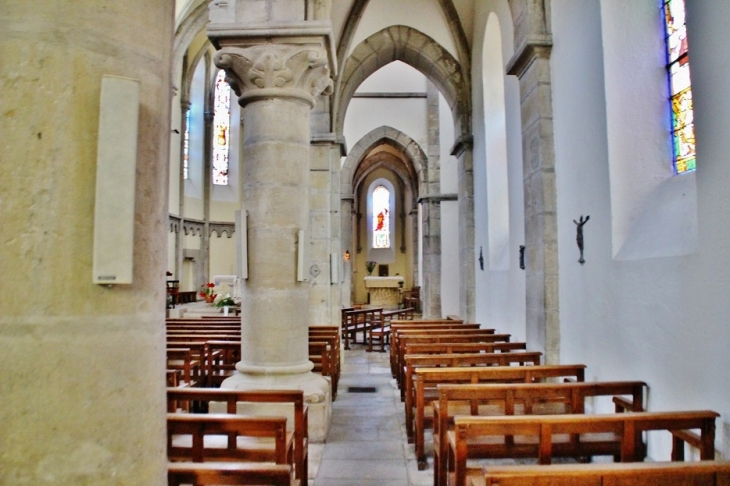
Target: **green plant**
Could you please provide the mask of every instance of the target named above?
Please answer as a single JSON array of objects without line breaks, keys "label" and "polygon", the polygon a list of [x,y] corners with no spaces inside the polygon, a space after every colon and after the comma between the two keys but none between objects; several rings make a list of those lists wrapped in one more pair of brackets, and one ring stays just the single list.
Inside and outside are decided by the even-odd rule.
[{"label": "green plant", "polygon": [[372,272],[377,264],[377,262],[375,261],[367,261],[365,262],[368,273],[372,273]]},{"label": "green plant", "polygon": [[236,305],[234,300],[231,296],[231,294],[226,294],[226,295],[217,300],[215,304],[216,307],[232,306]]}]

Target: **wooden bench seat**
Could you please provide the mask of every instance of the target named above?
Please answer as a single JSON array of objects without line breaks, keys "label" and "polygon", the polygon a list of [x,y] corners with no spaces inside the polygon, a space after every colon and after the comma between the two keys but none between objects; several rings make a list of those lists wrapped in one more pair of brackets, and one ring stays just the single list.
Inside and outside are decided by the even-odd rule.
[{"label": "wooden bench seat", "polygon": [[407,343],[405,351],[405,355],[416,354],[444,354],[467,353],[491,353],[520,351],[527,350],[527,346],[525,342],[486,342],[468,343]]},{"label": "wooden bench seat", "polygon": [[535,383],[542,382],[549,378],[568,378],[580,382],[584,382],[585,364],[572,365],[513,366],[477,367],[437,368],[419,368],[415,370],[414,382],[415,390],[414,423],[413,434],[416,447],[421,451],[425,450],[424,436],[426,427],[432,427],[433,414],[431,408],[431,403],[438,399],[437,386],[443,384],[513,383]]},{"label": "wooden bench seat", "polygon": [[663,462],[588,464],[563,464],[535,466],[531,465],[519,466],[487,466],[482,469],[482,475],[471,479],[471,486],[647,486],[730,486],[730,461],[697,461],[684,463],[676,462]]},{"label": "wooden bench seat", "polygon": [[167,418],[168,438],[167,442],[168,460],[172,462],[204,462],[209,461],[266,462],[294,466],[294,441],[293,434],[286,431],[286,417],[276,417],[246,416],[227,414],[210,414],[168,413]]},{"label": "wooden bench seat", "polygon": [[341,344],[339,328],[336,326],[311,326],[309,329],[309,341],[322,341],[328,343],[331,349],[329,357],[330,361],[330,369],[331,373],[330,377],[332,392],[332,399],[335,400],[337,396],[338,385],[341,372]]},{"label": "wooden bench seat", "polygon": [[701,460],[714,460],[715,419],[720,415],[713,411],[685,411],[681,412],[635,412],[603,415],[536,415],[489,417],[454,417],[454,431],[447,432],[448,451],[449,485],[466,486],[467,476],[481,475],[481,468],[472,468],[467,472],[467,459],[486,458],[490,459],[528,457],[537,458],[539,464],[550,464],[554,457],[590,458],[595,455],[613,455],[616,462],[642,462],[646,455],[646,447],[642,436],[645,431],[668,431],[690,429],[697,429],[702,437]]},{"label": "wooden bench seat", "polygon": [[[425,328],[392,328],[391,359],[393,376],[400,382],[402,378],[403,358],[407,344],[415,342],[424,343],[463,342],[486,342],[505,341],[500,335],[496,335],[493,329],[482,329],[479,324],[463,324],[451,325],[447,324]],[[453,340],[444,340],[443,336],[454,336]],[[499,336],[493,339],[484,335]],[[509,341],[509,334],[507,337],[506,341]],[[397,373],[401,373],[400,378]]]},{"label": "wooden bench seat", "polygon": [[[516,352],[514,353],[487,353],[468,354],[464,353],[436,355],[405,355],[406,366],[404,387],[405,393],[405,407],[406,429],[408,434],[409,442],[413,442],[415,426],[414,421],[416,402],[415,388],[413,382],[414,373],[419,368],[467,367],[489,367],[519,365],[523,366],[527,365],[536,366],[541,364],[542,352]],[[426,425],[430,426],[430,419],[429,410],[424,410]],[[426,401],[425,406],[429,406],[430,402]],[[433,398],[437,398],[434,393]]]},{"label": "wooden bench seat", "polygon": [[382,314],[383,323],[379,326],[375,325],[370,328],[368,332],[368,346],[367,351],[372,353],[374,340],[378,340],[380,344],[380,352],[385,352],[385,344],[389,342],[390,334],[390,327],[393,320],[396,319],[400,321],[413,321],[415,309],[411,307],[397,310],[385,311]]},{"label": "wooden bench seat", "polygon": [[236,486],[246,485],[251,486],[299,486],[301,482],[293,478],[292,471],[288,465],[248,463],[168,463],[168,486],[182,486],[192,484],[196,486],[217,486],[221,485]]},{"label": "wooden bench seat", "polygon": [[[195,407],[207,412],[211,407],[211,403],[225,408],[226,414],[235,414],[239,412],[245,412],[244,407],[248,404],[282,404],[285,408],[284,413],[289,417],[294,417],[289,422],[293,433],[294,451],[294,469],[296,477],[301,479],[306,485],[308,470],[308,410],[301,390],[270,390],[254,391],[211,389],[192,389],[168,388],[167,393],[168,412],[190,411]],[[275,413],[280,411],[276,408]]]},{"label": "wooden bench seat", "polygon": [[209,367],[207,384],[211,387],[220,387],[222,382],[236,373],[236,365],[241,359],[241,341],[228,341],[210,340],[206,341],[211,357],[211,362]]},{"label": "wooden bench seat", "polygon": [[168,347],[166,351],[167,365],[167,369],[178,373],[174,379],[178,382],[173,386],[178,386],[182,385],[192,387],[197,386],[201,386],[204,379],[203,366],[202,362],[199,356],[195,356],[190,347]]},{"label": "wooden bench seat", "polygon": [[[437,328],[441,327],[446,329],[449,328],[458,328],[458,325],[464,324],[463,321],[451,321],[447,320],[431,321],[415,320],[411,321],[407,320],[391,320],[390,331],[390,358],[391,370],[394,377],[396,368],[394,358],[397,349],[398,337],[398,329],[420,329]],[[477,324],[468,324],[465,328],[478,328],[481,326]]]},{"label": "wooden bench seat", "polygon": [[345,350],[350,350],[350,339],[353,343],[357,343],[357,333],[362,331],[363,335],[362,343],[367,343],[367,333],[372,326],[381,326],[383,321],[382,314],[384,308],[371,308],[369,309],[357,309],[344,312],[344,318],[341,324],[342,328],[342,334],[345,339]]},{"label": "wooden bench seat", "polygon": [[[506,415],[555,414],[582,414],[586,412],[586,401],[590,398],[602,396],[614,398],[616,413],[628,411],[639,412],[645,409],[645,397],[648,389],[646,383],[639,381],[622,381],[620,382],[588,382],[521,384],[449,385],[437,385],[437,399],[433,404],[433,444],[435,485],[446,485],[446,458],[448,451],[446,434],[451,429],[455,415],[486,415],[493,416]],[[425,454],[418,457],[419,465],[425,464]]]},{"label": "wooden bench seat", "polygon": [[457,331],[453,330],[444,331],[440,333],[416,334],[407,333],[403,334],[399,337],[399,349],[397,353],[397,363],[399,367],[396,376],[397,385],[401,390],[401,396],[403,400],[405,398],[403,393],[405,381],[405,357],[408,346],[414,344],[438,344],[464,342],[465,343],[481,343],[486,342],[490,343],[503,342],[508,342],[512,336],[508,334],[494,334],[493,330],[489,329],[484,330],[470,329]]}]

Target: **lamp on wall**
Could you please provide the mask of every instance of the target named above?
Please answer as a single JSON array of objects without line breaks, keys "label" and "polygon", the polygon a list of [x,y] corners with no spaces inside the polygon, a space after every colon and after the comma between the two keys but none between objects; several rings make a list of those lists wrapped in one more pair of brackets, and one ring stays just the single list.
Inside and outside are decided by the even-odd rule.
[{"label": "lamp on wall", "polygon": [[345,254],[344,252],[344,257],[345,261],[349,261],[351,256],[349,250],[346,250]]}]

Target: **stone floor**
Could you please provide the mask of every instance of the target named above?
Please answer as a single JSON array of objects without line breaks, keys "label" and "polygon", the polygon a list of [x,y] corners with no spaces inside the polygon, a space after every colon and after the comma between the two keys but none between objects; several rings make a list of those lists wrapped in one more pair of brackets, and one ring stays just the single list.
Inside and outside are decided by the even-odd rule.
[{"label": "stone floor", "polygon": [[[407,443],[405,430],[404,411],[394,380],[390,376],[389,353],[368,353],[357,345],[345,353],[337,400],[333,404],[332,422],[326,444],[310,444],[310,486],[425,486],[434,484],[431,463],[426,471],[418,471],[413,445]],[[361,393],[348,391],[348,387],[375,387],[375,393]]]}]

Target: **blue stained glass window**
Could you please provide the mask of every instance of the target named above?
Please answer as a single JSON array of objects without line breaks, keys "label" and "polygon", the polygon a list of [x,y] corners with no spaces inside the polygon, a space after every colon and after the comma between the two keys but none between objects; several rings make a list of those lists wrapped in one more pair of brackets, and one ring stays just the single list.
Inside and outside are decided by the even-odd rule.
[{"label": "blue stained glass window", "polygon": [[216,78],[214,96],[213,144],[212,157],[213,184],[220,185],[228,185],[229,156],[230,132],[230,110],[231,90],[229,85],[225,79],[225,74],[223,70],[219,70]]},{"label": "blue stained glass window", "polygon": [[672,121],[672,131],[674,155],[674,167],[677,174],[696,169],[695,140],[693,117],[693,105],[686,24],[685,19],[685,0],[662,0],[665,26],[667,53],[667,66],[669,81]]},{"label": "blue stained glass window", "polygon": [[185,116],[185,128],[183,136],[183,178],[188,180],[189,160],[189,149],[190,127],[190,109],[187,109]]}]

